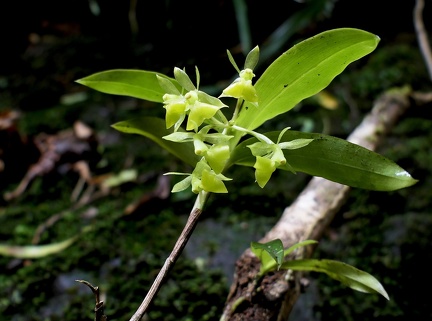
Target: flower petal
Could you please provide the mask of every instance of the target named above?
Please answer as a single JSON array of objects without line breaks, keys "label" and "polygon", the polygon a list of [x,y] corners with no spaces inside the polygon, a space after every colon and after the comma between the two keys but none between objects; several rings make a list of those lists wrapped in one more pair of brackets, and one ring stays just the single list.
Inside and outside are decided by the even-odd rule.
[{"label": "flower petal", "polygon": [[202,176],[201,180],[203,189],[207,192],[220,193],[227,193],[228,191],[225,186],[223,182],[213,173],[207,170],[203,170]]},{"label": "flower petal", "polygon": [[205,119],[209,119],[212,118],[221,107],[216,106],[200,102],[196,102],[191,108],[188,118],[187,126],[186,129],[189,130],[198,130],[198,127],[203,123]]},{"label": "flower petal", "polygon": [[174,185],[171,192],[173,193],[182,191],[188,188],[191,184],[192,178],[191,176],[188,176],[182,180]]},{"label": "flower petal", "polygon": [[254,166],[255,170],[256,169],[255,173],[255,177],[258,184],[262,189],[267,183],[271,177],[272,173],[276,170],[276,166],[275,162],[268,158],[257,156],[256,158],[256,162]]},{"label": "flower petal", "polygon": [[166,128],[169,128],[173,126],[184,114],[186,109],[186,105],[183,101],[179,103],[172,103],[165,105],[166,113],[166,118],[165,116],[166,124]]},{"label": "flower petal", "polygon": [[225,166],[230,156],[230,152],[229,147],[227,144],[223,144],[219,145],[213,145],[207,152],[205,158],[212,169],[217,173],[221,173]]}]

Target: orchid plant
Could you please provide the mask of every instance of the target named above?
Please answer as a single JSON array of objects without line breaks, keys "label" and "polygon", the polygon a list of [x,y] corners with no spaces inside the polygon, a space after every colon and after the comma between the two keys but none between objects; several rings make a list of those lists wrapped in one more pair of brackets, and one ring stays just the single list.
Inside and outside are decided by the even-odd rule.
[{"label": "orchid plant", "polygon": [[[152,300],[171,266],[180,254],[192,231],[210,193],[227,193],[232,182],[228,171],[234,166],[246,166],[254,168],[256,182],[263,190],[274,172],[278,169],[294,173],[302,172],[354,187],[380,191],[389,191],[411,186],[416,182],[409,173],[392,161],[372,151],[342,139],[318,133],[308,133],[292,130],[287,126],[283,130],[265,133],[258,132],[259,127],[268,120],[288,112],[304,99],[320,92],[351,63],[372,52],[379,45],[379,37],[363,30],[348,28],[341,28],[327,31],[298,43],[275,60],[254,83],[254,70],[259,59],[259,47],[252,49],[246,57],[243,68],[239,68],[232,55],[227,51],[228,58],[239,76],[224,89],[217,98],[200,90],[200,71],[195,67],[195,85],[185,69],[174,67],[173,78],[157,72],[141,70],[110,70],[97,73],[76,81],[81,84],[108,94],[123,95],[160,103],[165,110],[165,119],[149,117],[124,121],[112,125],[116,130],[146,136],[178,158],[191,166],[191,173],[170,172],[165,174],[183,177],[172,187],[172,192],[176,193],[190,188],[197,196],[187,224],[178,241],[143,303],[131,320],[139,320]],[[289,263],[284,263],[286,267],[293,268]]]}]

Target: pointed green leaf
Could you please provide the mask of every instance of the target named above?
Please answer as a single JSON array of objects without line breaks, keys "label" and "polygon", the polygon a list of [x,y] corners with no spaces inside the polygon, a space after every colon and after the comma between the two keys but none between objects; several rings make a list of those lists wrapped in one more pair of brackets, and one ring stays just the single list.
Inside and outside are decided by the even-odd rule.
[{"label": "pointed green leaf", "polygon": [[76,82],[101,92],[115,95],[128,96],[155,102],[163,102],[162,96],[167,92],[162,89],[156,76],[157,75],[165,78],[171,81],[176,87],[180,89],[180,87],[176,81],[162,74],[150,71],[137,70],[114,69],[116,70],[111,70],[100,72],[78,80]]},{"label": "pointed green leaf", "polygon": [[153,117],[144,117],[140,118],[119,122],[111,126],[119,131],[126,133],[138,134],[149,138],[155,142],[163,148],[189,165],[194,166],[198,160],[198,156],[194,154],[193,144],[188,144],[172,142],[164,139],[161,137],[167,136],[174,131],[167,129],[166,130],[165,121],[159,118]]},{"label": "pointed green leaf", "polygon": [[320,272],[325,273],[332,278],[355,290],[367,293],[376,293],[380,294],[389,300],[389,297],[384,288],[378,280],[370,274],[345,263],[337,261],[322,259],[324,260],[307,259],[303,260],[297,260],[287,261],[282,264],[282,268],[285,269]]},{"label": "pointed green leaf", "polygon": [[288,248],[284,250],[284,256],[286,256],[293,252],[295,250],[301,247],[302,247],[313,244],[316,244],[319,243],[315,240],[306,240],[295,244]]},{"label": "pointed green leaf", "polygon": [[[262,276],[267,273],[275,270],[280,268],[279,262],[282,262],[283,258],[284,258],[298,248],[303,247],[309,245],[319,243],[314,240],[306,240],[301,242],[297,243],[290,247],[284,250],[282,254],[278,252],[279,261],[275,260],[268,252],[264,250],[260,250],[251,246],[252,252],[260,258],[261,264],[259,275]],[[275,240],[276,248],[279,252],[279,248],[282,244]],[[260,243],[253,243],[255,246]]]},{"label": "pointed green leaf", "polygon": [[260,259],[262,266],[266,266],[272,263],[268,261],[268,256],[262,254],[266,253],[275,261],[272,262],[276,263],[278,268],[281,266],[284,256],[284,251],[282,242],[279,238],[265,243],[251,242],[251,249],[254,254]]},{"label": "pointed green leaf", "polygon": [[269,66],[258,80],[255,85],[259,100],[259,107],[250,105],[243,108],[236,123],[240,126],[249,129],[255,129],[267,120],[290,110],[302,100],[319,92],[323,89],[352,62],[359,59],[373,51],[377,46],[380,39],[375,35],[362,30],[349,28],[343,28],[326,31],[299,43],[284,53]]},{"label": "pointed green leaf", "polygon": [[[322,134],[306,133],[288,130],[283,136],[282,143],[297,139],[314,139],[308,145],[298,149],[288,150],[283,150],[287,164],[280,168],[286,170],[306,173],[314,176],[318,176],[353,187],[381,191],[391,191],[411,186],[417,182],[410,174],[394,162],[379,154],[365,148],[342,139]],[[235,164],[254,167],[255,159],[247,146],[257,142],[257,138],[250,138],[239,144],[233,152],[228,166]],[[273,132],[265,135],[274,141],[278,137],[279,132]]]}]

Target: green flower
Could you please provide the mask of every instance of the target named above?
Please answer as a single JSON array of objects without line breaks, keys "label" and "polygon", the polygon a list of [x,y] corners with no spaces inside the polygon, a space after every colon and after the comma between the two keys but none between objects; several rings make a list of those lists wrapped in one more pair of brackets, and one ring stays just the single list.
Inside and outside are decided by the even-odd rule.
[{"label": "green flower", "polygon": [[166,118],[165,116],[166,124],[166,128],[170,128],[175,125],[175,132],[177,130],[185,118],[186,114],[187,104],[185,97],[181,95],[165,94],[163,97],[164,105],[165,110],[166,108]]},{"label": "green flower", "polygon": [[190,107],[190,112],[188,116],[187,127],[186,125],[186,130],[192,130],[197,131],[199,126],[207,119],[211,119],[217,112],[221,107],[197,101],[192,105]]},{"label": "green flower", "polygon": [[222,107],[228,107],[217,98],[213,97],[197,89],[199,82],[199,74],[198,69],[196,69],[197,77],[197,87],[194,86],[189,77],[184,71],[175,67],[174,72],[175,78],[182,88],[187,91],[183,96],[174,85],[168,80],[162,77],[158,77],[159,85],[167,92],[163,97],[164,108],[166,109],[166,128],[170,128],[174,125],[174,131],[176,132],[185,119],[188,116],[186,130],[192,130],[197,131],[204,121],[213,117]]},{"label": "green flower", "polygon": [[208,133],[211,128],[211,125],[201,128],[198,133],[188,132],[175,132],[163,137],[164,139],[175,142],[193,142],[195,155],[204,156],[211,169],[215,171],[218,174],[222,172],[230,156],[230,151],[228,141],[235,136],[218,133]]},{"label": "green flower", "polygon": [[272,174],[276,169],[278,167],[286,164],[286,160],[282,151],[282,150],[278,144],[270,144],[263,142],[258,142],[251,145],[246,146],[250,148],[253,155],[256,156],[256,161],[254,165],[255,170],[255,177],[258,184],[262,189],[265,186],[271,177]]},{"label": "green flower", "polygon": [[255,76],[252,69],[246,68],[240,72],[239,77],[232,82],[225,90],[224,88],[222,95],[219,97],[232,97],[237,99],[241,98],[248,102],[257,103],[258,101],[258,96],[255,88],[252,84],[252,78]]},{"label": "green flower", "polygon": [[277,166],[275,161],[274,161],[269,158],[258,156],[256,156],[256,161],[254,165],[255,171],[255,178],[259,186],[262,188],[265,186],[270,179]]},{"label": "green flower", "polygon": [[227,193],[228,191],[223,181],[227,181],[232,179],[226,177],[220,173],[218,174],[212,170],[203,157],[197,164],[194,170],[191,174],[171,172],[165,174],[180,175],[186,175],[187,177],[173,186],[172,192],[177,192],[182,191],[186,189],[190,186],[192,186],[192,192],[196,194],[200,193],[201,191],[217,193]]},{"label": "green flower", "polygon": [[208,163],[215,172],[216,173],[221,173],[225,167],[226,164],[230,156],[230,152],[229,145],[227,144],[213,144],[207,151],[205,155],[205,158]]},{"label": "green flower", "polygon": [[197,131],[200,125],[202,125],[205,120],[214,117],[217,112],[222,108],[227,106],[220,101],[219,99],[212,97],[213,99],[208,98],[208,95],[195,89],[194,91],[190,91],[184,95],[165,94],[163,97],[164,107],[166,110],[166,128],[170,128],[175,125],[174,131],[177,131],[179,127],[186,117],[188,115],[186,130],[192,130]]},{"label": "green flower", "polygon": [[282,149],[298,149],[307,146],[314,139],[297,139],[286,142],[280,142],[284,134],[289,128],[289,127],[281,131],[276,144],[270,142],[259,141],[253,144],[247,146],[251,151],[252,155],[256,156],[256,161],[254,165],[255,171],[255,177],[258,184],[262,189],[265,186],[271,177],[272,173],[280,166],[287,166],[289,170],[293,170],[287,162]]}]

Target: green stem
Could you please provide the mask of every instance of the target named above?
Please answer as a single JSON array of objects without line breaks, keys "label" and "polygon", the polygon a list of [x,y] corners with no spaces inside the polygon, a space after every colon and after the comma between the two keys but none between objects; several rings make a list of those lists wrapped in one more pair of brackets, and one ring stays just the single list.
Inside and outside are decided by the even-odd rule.
[{"label": "green stem", "polygon": [[236,130],[242,132],[249,134],[255,137],[262,142],[269,144],[274,144],[274,142],[266,136],[262,134],[256,132],[252,130],[248,130],[248,129],[235,125],[232,125],[231,128]]},{"label": "green stem", "polygon": [[217,113],[218,117],[220,117],[220,118],[224,124],[228,124],[228,120],[221,110],[218,110]]},{"label": "green stem", "polygon": [[236,105],[231,121],[231,123],[234,123],[236,120],[241,109],[243,105],[244,101],[243,99],[239,98],[237,101]]},{"label": "green stem", "polygon": [[226,123],[222,122],[223,121],[218,120],[214,117],[207,120],[207,123],[211,125],[213,128],[214,129],[220,128],[224,128],[223,134],[224,133],[225,135],[225,131],[228,125],[228,122],[224,115],[222,113],[223,112],[217,111],[220,112],[223,116],[226,121]]}]

